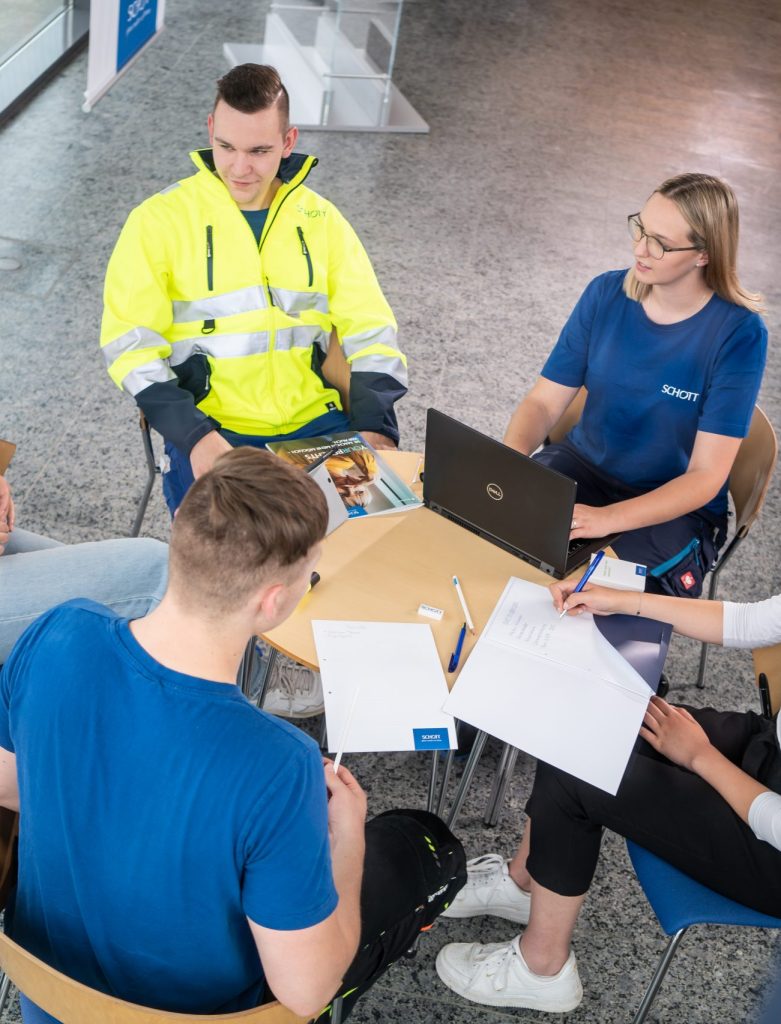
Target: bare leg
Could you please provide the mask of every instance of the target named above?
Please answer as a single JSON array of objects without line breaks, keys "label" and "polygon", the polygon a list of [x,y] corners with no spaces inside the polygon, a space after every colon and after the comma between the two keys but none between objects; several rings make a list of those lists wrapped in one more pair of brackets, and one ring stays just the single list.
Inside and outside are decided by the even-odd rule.
[{"label": "bare leg", "polygon": [[530,839],[531,821],[529,818],[517,852],[510,862],[508,870],[511,878],[522,890],[529,892],[531,887],[531,877],[526,868],[526,864],[529,853],[530,845]]},{"label": "bare leg", "polygon": [[520,941],[523,957],[531,971],[541,976],[551,976],[559,972],[569,956],[571,939],[579,912],[586,895],[569,897],[560,895],[543,887],[531,879],[531,910],[529,923]]}]

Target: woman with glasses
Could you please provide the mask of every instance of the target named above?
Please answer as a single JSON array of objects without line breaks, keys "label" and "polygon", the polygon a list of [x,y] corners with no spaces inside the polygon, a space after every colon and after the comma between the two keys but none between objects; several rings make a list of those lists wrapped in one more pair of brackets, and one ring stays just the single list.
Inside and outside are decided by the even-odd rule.
[{"label": "woman with glasses", "polygon": [[744,290],[737,276],[738,208],[733,190],[718,178],[689,172],[669,179],[651,194],[641,211],[627,218],[635,261],[629,270],[604,273],[589,284],[569,318],[534,387],[513,413],[504,441],[525,454],[535,452],[583,386],[588,392],[582,418],[562,443],[549,445],[534,457],[579,482],[571,534],[572,540],[622,534],[612,545],[620,557],[648,565],[647,590],[694,597],[702,592],[702,578],[726,537],[727,479],[742,438],[747,435],[766,359],[767,331],[761,318],[759,297]]}]

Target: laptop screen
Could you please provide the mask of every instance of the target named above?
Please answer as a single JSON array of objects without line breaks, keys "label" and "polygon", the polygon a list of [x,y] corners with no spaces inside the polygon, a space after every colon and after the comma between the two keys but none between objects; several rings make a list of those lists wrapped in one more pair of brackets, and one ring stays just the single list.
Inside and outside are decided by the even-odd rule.
[{"label": "laptop screen", "polygon": [[428,409],[425,451],[424,504],[452,517],[523,556],[549,572],[563,573],[566,565],[570,528],[576,490],[576,482],[434,409]]}]

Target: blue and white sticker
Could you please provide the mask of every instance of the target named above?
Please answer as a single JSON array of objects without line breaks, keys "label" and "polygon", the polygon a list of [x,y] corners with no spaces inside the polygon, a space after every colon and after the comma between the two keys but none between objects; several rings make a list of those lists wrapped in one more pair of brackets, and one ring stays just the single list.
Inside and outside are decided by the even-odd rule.
[{"label": "blue and white sticker", "polygon": [[635,567],[635,573],[640,576],[647,576],[647,568],[645,565],[641,565],[637,564]]},{"label": "blue and white sticker", "polygon": [[413,728],[414,746],[414,750],[446,750],[450,748],[448,729],[445,727],[437,728]]}]

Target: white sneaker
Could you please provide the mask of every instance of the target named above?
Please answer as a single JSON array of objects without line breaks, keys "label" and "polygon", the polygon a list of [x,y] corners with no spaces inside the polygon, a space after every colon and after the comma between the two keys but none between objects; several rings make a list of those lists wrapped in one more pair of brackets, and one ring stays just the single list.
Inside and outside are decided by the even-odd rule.
[{"label": "white sneaker", "polygon": [[530,894],[520,889],[509,875],[508,864],[499,854],[487,854],[467,862],[467,882],[441,916],[451,918],[466,918],[483,915],[495,916],[524,925],[528,923],[531,903]]},{"label": "white sneaker", "polygon": [[468,1000],[485,1005],[515,1007],[562,1013],[572,1010],[580,1003],[583,995],[575,958],[572,952],[559,972],[552,976],[535,975],[523,959],[517,936],[509,943],[480,944],[451,943],[441,948],[436,961],[436,969],[440,978],[449,988]]},{"label": "white sneaker", "polygon": [[307,718],[322,714],[324,709],[321,679],[320,674],[279,655],[263,703],[263,710],[276,715],[293,719]]}]

